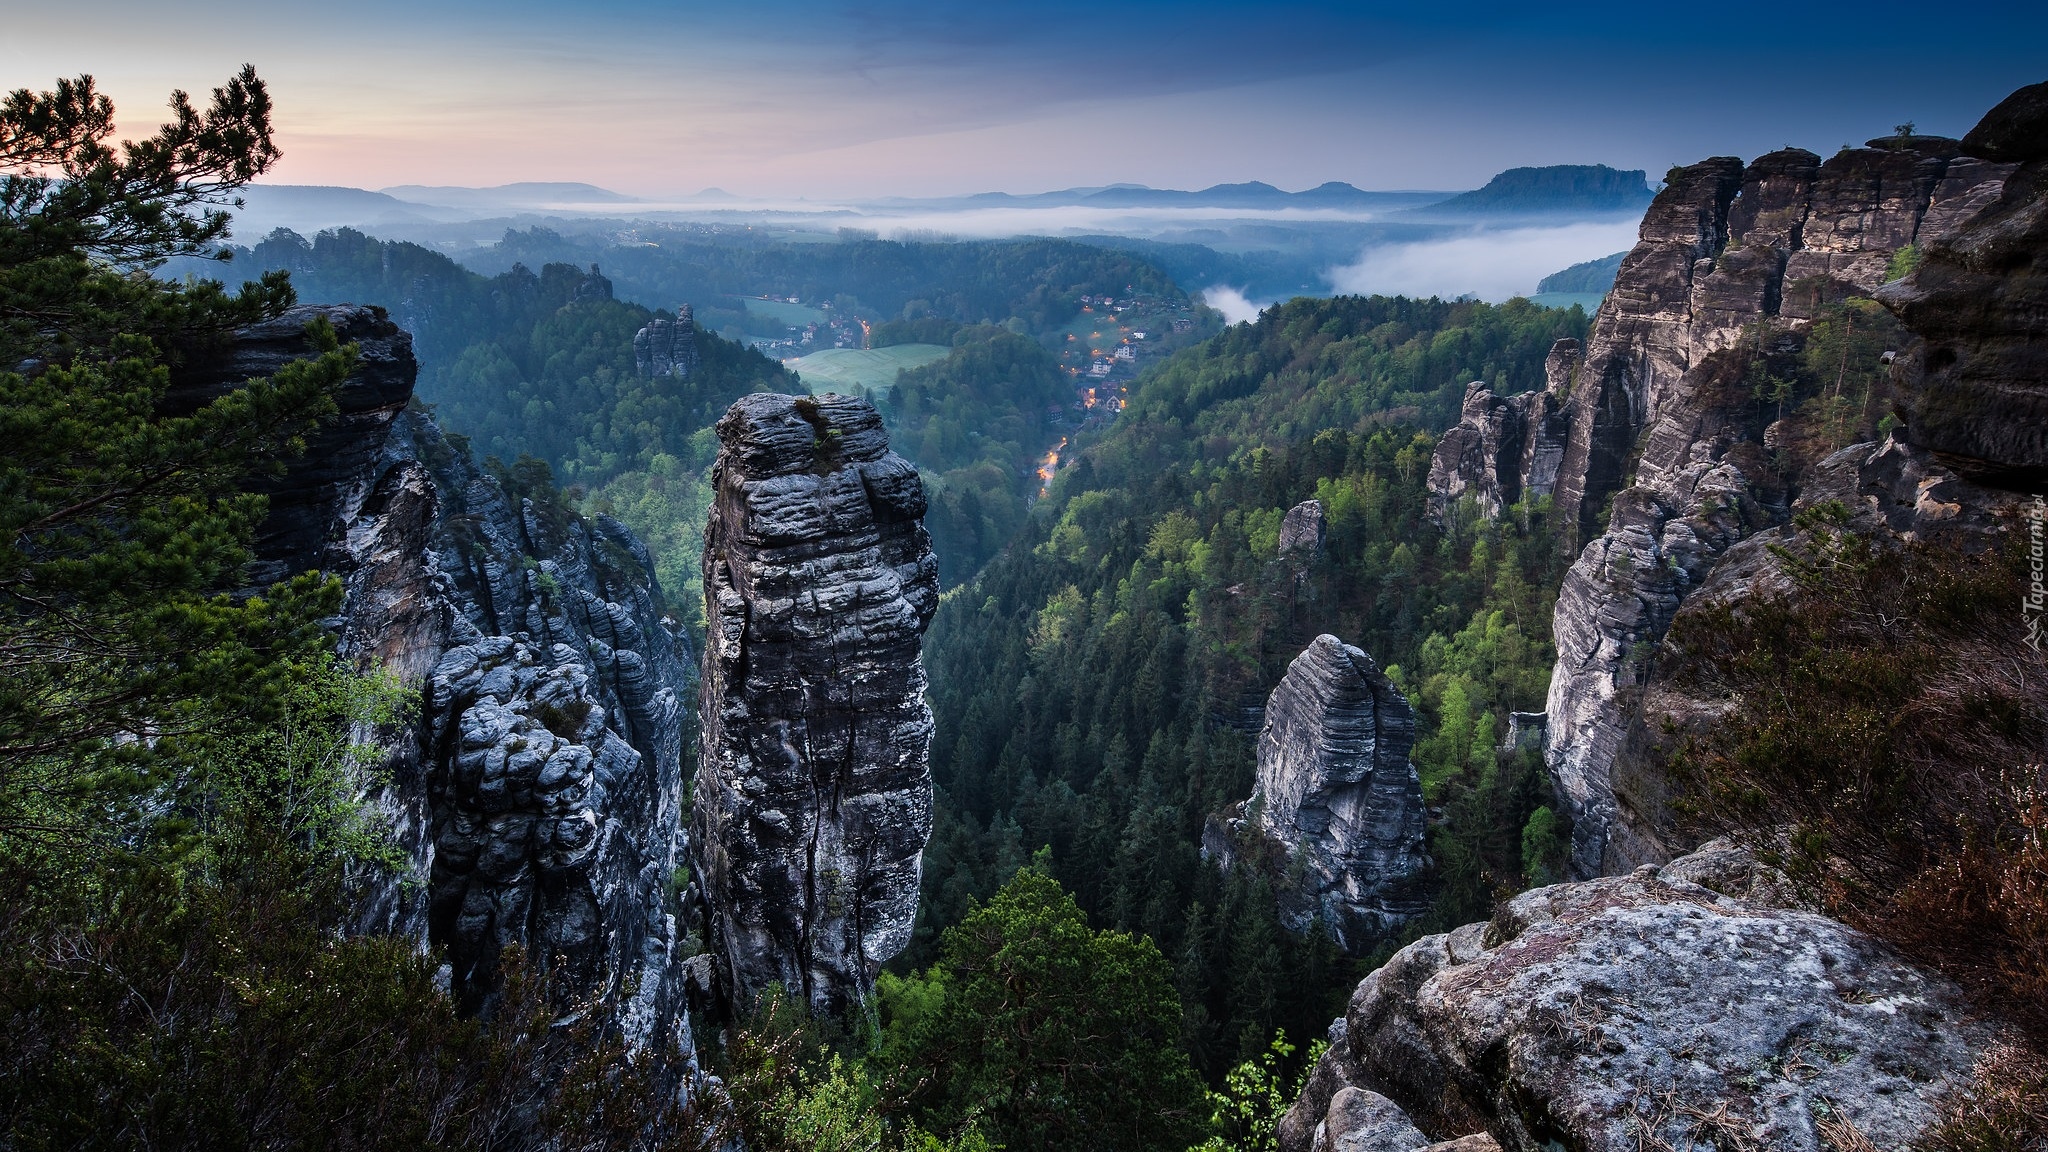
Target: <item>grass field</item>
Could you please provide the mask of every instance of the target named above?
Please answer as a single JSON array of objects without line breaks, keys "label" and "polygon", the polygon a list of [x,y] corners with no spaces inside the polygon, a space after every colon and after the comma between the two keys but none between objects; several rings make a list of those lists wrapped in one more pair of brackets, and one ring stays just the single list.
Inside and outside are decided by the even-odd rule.
[{"label": "grass field", "polygon": [[811,323],[824,323],[828,317],[822,311],[807,306],[779,301],[771,301],[744,297],[744,305],[747,312],[769,317],[787,326],[801,326]]},{"label": "grass field", "polygon": [[798,373],[812,390],[850,392],[853,386],[860,385],[872,392],[885,394],[894,385],[899,370],[920,367],[945,358],[952,350],[947,347],[930,344],[907,344],[872,350],[850,349],[825,349],[783,363]]}]

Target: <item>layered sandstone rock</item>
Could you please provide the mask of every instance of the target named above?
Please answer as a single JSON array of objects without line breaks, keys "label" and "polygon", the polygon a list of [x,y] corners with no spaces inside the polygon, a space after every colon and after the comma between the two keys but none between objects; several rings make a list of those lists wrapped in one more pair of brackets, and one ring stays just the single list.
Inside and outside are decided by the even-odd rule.
[{"label": "layered sandstone rock", "polygon": [[1296,659],[1269,699],[1258,744],[1258,768],[1253,796],[1212,822],[1205,834],[1205,853],[1225,867],[1247,848],[1287,877],[1280,890],[1281,919],[1291,930],[1304,932],[1320,920],[1340,947],[1361,954],[1428,906],[1421,880],[1428,863],[1424,848],[1426,813],[1417,771],[1409,759],[1415,732],[1414,715],[1404,698],[1364,651],[1322,634]]},{"label": "layered sandstone rock", "polygon": [[406,410],[417,371],[409,337],[376,308],[306,307],[240,332],[220,356],[191,365],[174,380],[167,407],[186,406],[313,351],[306,325],[322,319],[361,354],[337,398],[340,414],[313,437],[306,457],[258,485],[271,499],[251,575],[261,584],[313,569],[341,578],[346,595],[333,625],[343,655],[364,669],[382,669],[419,693],[420,709],[407,726],[362,735],[385,750],[385,782],[369,797],[387,816],[410,875],[369,877],[355,930],[403,935],[448,950],[451,990],[471,1008],[490,1000],[500,950],[516,943],[543,967],[563,962],[571,991],[615,1006],[630,1044],[688,1044],[679,976],[683,933],[668,892],[686,844],[680,822],[683,693],[690,681],[689,651],[662,613],[647,551],[616,521],[585,521],[548,500],[517,499],[441,435],[431,418]]},{"label": "layered sandstone rock", "polygon": [[702,667],[702,743],[694,795],[698,859],[712,922],[714,954],[727,995],[740,1004],[771,984],[781,984],[821,1010],[836,1011],[868,990],[881,964],[908,944],[918,896],[921,855],[931,828],[931,785],[927,755],[932,726],[918,647],[939,598],[936,565],[924,527],[925,496],[915,467],[889,450],[879,416],[864,399],[756,394],[737,401],[716,426],[721,440],[704,556],[707,638]]},{"label": "layered sandstone rock", "polygon": [[1633,874],[1532,890],[1508,903],[1492,921],[1417,940],[1360,983],[1304,1093],[1281,1122],[1279,1143],[1288,1152],[1324,1148],[1355,1088],[1380,1094],[1406,1111],[1420,1132],[1442,1138],[1483,1129],[1513,1152],[1565,1147],[1592,1152],[1632,1152],[1644,1146],[1712,1146],[1811,1152],[1838,1147],[1851,1129],[1877,1148],[1904,1148],[1933,1122],[1942,1095],[1968,1082],[1974,1058],[1992,1042],[1990,1029],[1968,1016],[1957,989],[1912,967],[1877,942],[1834,921],[1776,903],[1752,856],[1724,844],[1698,856]]},{"label": "layered sandstone rock", "polygon": [[1279,531],[1277,550],[1280,555],[1313,558],[1321,555],[1328,530],[1326,512],[1320,500],[1311,498],[1296,505],[1285,514]]},{"label": "layered sandstone rock", "polygon": [[[1927,401],[1910,409],[1907,439],[1937,452],[2048,467],[2047,433],[2037,343],[2023,332],[2041,307],[2033,280],[2017,272],[2039,246],[2006,184],[2016,165],[1960,155],[1955,140],[1902,136],[1821,159],[1796,148],[1768,154],[1747,165],[1721,157],[1671,172],[1595,321],[1581,364],[1564,385],[1505,399],[1474,388],[1458,425],[1441,442],[1431,473],[1432,505],[1439,511],[1469,494],[1490,515],[1539,484],[1538,454],[1513,449],[1539,440],[1545,421],[1565,423],[1570,434],[1550,484],[1561,532],[1577,556],[1561,587],[1553,628],[1559,654],[1547,702],[1546,759],[1573,826],[1572,873],[1584,877],[1669,858],[1655,774],[1617,785],[1617,765],[1641,724],[1660,643],[1683,604],[1741,542],[1785,523],[1813,475],[1787,467],[1778,429],[1744,380],[1749,358],[1797,351],[1806,321],[1822,306],[1875,292],[1930,339],[1927,352],[1905,352],[1903,369],[1927,362]],[[1879,291],[1908,245],[1922,256],[1924,273]],[[1973,270],[1957,243],[1999,251]],[[1993,218],[2010,219],[1996,242],[1985,231]]]},{"label": "layered sandstone rock", "polygon": [[1511,506],[1525,499],[1534,502],[1552,494],[1570,437],[1570,410],[1567,404],[1583,352],[1580,340],[1566,338],[1555,342],[1546,359],[1546,388],[1505,398],[1497,397],[1483,381],[1468,383],[1459,424],[1445,433],[1435,452],[1427,485],[1427,511],[1433,521],[1445,525],[1448,512],[1467,496],[1473,500],[1480,514],[1495,519]]}]

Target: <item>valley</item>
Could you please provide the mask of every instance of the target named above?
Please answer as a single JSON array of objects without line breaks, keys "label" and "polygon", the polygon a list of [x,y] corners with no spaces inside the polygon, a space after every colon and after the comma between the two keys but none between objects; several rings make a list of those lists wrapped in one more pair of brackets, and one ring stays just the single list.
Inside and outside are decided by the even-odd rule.
[{"label": "valley", "polygon": [[[2038,1152],[2048,1145],[2048,666],[2037,643],[2048,440],[2048,82],[2018,87],[1943,136],[1909,124],[1827,153],[1789,146],[1668,166],[1503,162],[1456,193],[1232,180],[975,193],[641,196],[569,179],[464,187],[419,175],[384,190],[263,182],[280,160],[268,83],[249,67],[139,143],[113,146],[113,105],[88,77],[0,101],[0,1004],[0,1149],[225,1147],[1111,1152]],[[846,102],[908,100],[889,124],[952,125],[877,60],[974,39],[965,17],[865,44]],[[957,125],[860,141],[817,100],[805,112],[839,173],[948,140],[947,162],[985,163]],[[1252,134],[1185,146],[1168,118],[1117,155],[1262,154]],[[819,162],[805,144],[757,170]]]}]

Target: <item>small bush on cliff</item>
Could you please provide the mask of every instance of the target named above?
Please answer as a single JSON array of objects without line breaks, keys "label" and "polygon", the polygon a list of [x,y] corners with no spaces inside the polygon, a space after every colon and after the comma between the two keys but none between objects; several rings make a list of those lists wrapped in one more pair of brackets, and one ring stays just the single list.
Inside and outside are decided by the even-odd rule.
[{"label": "small bush on cliff", "polygon": [[1852,530],[1846,507],[1825,504],[1800,514],[1794,544],[1776,550],[1792,592],[1685,614],[1673,632],[1689,690],[1732,707],[1711,736],[1690,741],[1675,758],[1676,775],[1691,790],[1684,810],[1704,829],[1790,827],[1783,848],[1772,847],[1788,870],[1819,893],[1833,912],[1959,979],[1997,1016],[2013,1020],[2038,1044],[2048,1040],[2048,772],[2041,755],[2048,742],[2048,659],[2028,644],[2020,609],[2027,580],[2026,553],[2012,539],[1975,554],[1923,543],[1894,547]]}]

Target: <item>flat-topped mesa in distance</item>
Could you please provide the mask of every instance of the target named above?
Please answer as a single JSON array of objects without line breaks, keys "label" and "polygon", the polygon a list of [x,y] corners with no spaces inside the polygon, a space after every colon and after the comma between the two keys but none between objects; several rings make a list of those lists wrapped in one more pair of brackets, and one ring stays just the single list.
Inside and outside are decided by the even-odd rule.
[{"label": "flat-topped mesa in distance", "polygon": [[1361,955],[1428,906],[1420,879],[1428,863],[1424,850],[1426,812],[1418,775],[1409,757],[1415,734],[1414,714],[1405,700],[1366,653],[1325,633],[1309,644],[1270,696],[1258,745],[1255,790],[1248,802],[1212,821],[1205,836],[1204,854],[1221,863],[1263,841],[1271,864],[1289,877],[1279,895],[1282,922],[1292,931],[1307,932],[1319,919],[1341,948]]},{"label": "flat-topped mesa in distance", "polygon": [[921,520],[927,504],[916,468],[889,449],[880,417],[867,401],[849,397],[754,394],[737,401],[716,425],[721,442],[703,560],[707,634],[702,664],[702,736],[692,824],[723,997],[736,1008],[777,982],[820,1011],[835,1012],[866,994],[881,965],[909,943],[919,892],[921,856],[932,826],[928,749],[933,727],[919,645],[938,602],[937,564]]}]

